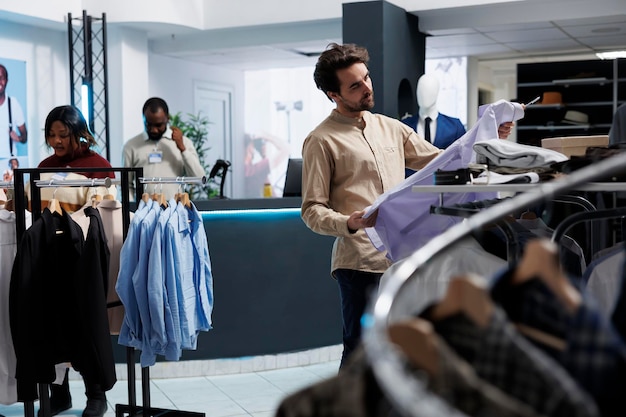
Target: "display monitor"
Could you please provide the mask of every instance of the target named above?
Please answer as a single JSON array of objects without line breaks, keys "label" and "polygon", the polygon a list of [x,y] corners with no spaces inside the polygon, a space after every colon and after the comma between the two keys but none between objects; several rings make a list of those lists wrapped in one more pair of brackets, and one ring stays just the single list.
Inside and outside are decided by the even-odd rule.
[{"label": "display monitor", "polygon": [[283,191],[283,197],[302,197],[302,158],[290,158],[288,162],[285,181],[285,185]]}]

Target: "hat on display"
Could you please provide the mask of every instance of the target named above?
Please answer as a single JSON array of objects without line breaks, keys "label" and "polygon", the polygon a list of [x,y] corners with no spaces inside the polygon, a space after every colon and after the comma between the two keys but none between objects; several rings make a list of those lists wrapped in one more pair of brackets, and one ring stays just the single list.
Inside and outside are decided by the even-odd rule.
[{"label": "hat on display", "polygon": [[562,123],[575,124],[589,124],[589,119],[588,115],[582,112],[573,110],[568,110],[565,114],[564,119],[563,117]]},{"label": "hat on display", "polygon": [[541,104],[563,104],[562,99],[562,94],[559,92],[550,91],[548,92],[544,92]]}]

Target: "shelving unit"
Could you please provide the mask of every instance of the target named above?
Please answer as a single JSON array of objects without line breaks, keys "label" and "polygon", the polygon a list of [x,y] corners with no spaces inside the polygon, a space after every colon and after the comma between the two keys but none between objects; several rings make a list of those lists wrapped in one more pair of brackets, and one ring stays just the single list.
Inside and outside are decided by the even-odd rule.
[{"label": "shelving unit", "polygon": [[[559,92],[562,96],[562,104],[536,104],[528,107],[524,118],[517,123],[517,138],[519,143],[541,146],[541,139],[552,137],[597,135],[606,135],[611,127],[613,115],[618,106],[626,101],[626,60],[593,60],[523,64],[517,64],[517,100],[522,103],[527,102],[538,96],[543,97],[544,92]],[[587,123],[570,123],[563,121],[569,110],[584,113],[588,118]]]}]

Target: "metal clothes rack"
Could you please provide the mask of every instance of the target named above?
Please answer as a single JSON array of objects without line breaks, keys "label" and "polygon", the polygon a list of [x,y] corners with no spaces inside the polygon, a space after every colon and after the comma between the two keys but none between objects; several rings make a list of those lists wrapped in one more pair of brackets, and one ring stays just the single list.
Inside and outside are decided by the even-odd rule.
[{"label": "metal clothes rack", "polygon": [[[483,209],[499,203],[503,201],[502,199],[490,199],[476,202],[461,203],[450,206],[431,206],[430,213],[435,214],[461,217],[465,218],[469,218]],[[517,235],[515,231],[508,221],[502,220],[492,224],[496,227],[504,234],[507,246],[507,260],[510,264],[514,264],[517,260],[519,252]]]},{"label": "metal clothes rack", "polygon": [[[130,224],[129,193],[129,184],[128,173],[133,172],[137,175],[142,175],[144,168],[31,168],[29,169],[18,169],[14,170],[13,186],[14,190],[14,204],[16,216],[16,233],[18,248],[26,229],[25,212],[27,208],[25,198],[16,198],[16,196],[25,196],[25,175],[29,175],[31,210],[33,222],[41,217],[41,195],[40,188],[68,186],[75,187],[109,186],[115,183],[121,184],[122,190],[122,202],[123,237],[126,238],[128,228]],[[103,179],[69,180],[40,180],[40,174],[45,173],[105,172],[120,172],[121,180],[107,178]],[[39,390],[40,408],[42,417],[48,417],[50,413],[50,406],[48,388],[48,384],[39,384]],[[25,417],[35,417],[34,401],[25,401],[24,406]],[[143,192],[142,185],[137,184],[137,196]],[[132,363],[134,368],[134,361],[128,364],[130,369]],[[133,376],[133,393],[135,388]],[[129,374],[129,388],[130,384],[130,372]]]},{"label": "metal clothes rack", "polygon": [[[436,237],[404,259],[393,271],[381,287],[376,298],[368,305],[363,321],[363,341],[367,359],[381,388],[386,396],[401,414],[407,417],[437,417],[443,415],[452,415],[455,411],[440,399],[427,391],[426,384],[415,373],[407,371],[403,360],[389,338],[387,330],[393,305],[411,275],[422,268],[449,246],[458,242],[484,226],[498,221],[522,208],[533,206],[586,184],[607,176],[621,174],[626,171],[626,154],[619,154],[578,170],[564,178],[545,183],[535,184],[530,188],[506,201],[486,209],[455,225]],[[427,304],[437,301],[426,295],[412,306],[413,311],[421,311]]]},{"label": "metal clothes rack", "polygon": [[[142,391],[142,406],[136,406],[135,377],[135,371],[134,367],[135,361],[135,349],[131,347],[127,347],[128,380],[129,404],[116,404],[115,411],[116,417],[150,416],[169,417],[205,417],[205,413],[155,408],[150,405],[150,380],[149,367],[142,367],[141,371]],[[197,185],[206,183],[206,177],[164,177],[154,178],[142,177],[143,172],[135,176],[136,180],[142,187],[136,186],[136,201],[139,201],[143,192],[143,184],[188,184]],[[128,188],[124,193],[128,196]]]},{"label": "metal clothes rack", "polygon": [[180,177],[140,177],[139,179],[140,183],[145,184],[163,184],[167,183],[172,184],[180,184],[203,185],[207,182],[206,176],[198,177],[187,177],[184,176]]},{"label": "metal clothes rack", "polygon": [[612,218],[621,218],[626,217],[626,207],[617,207],[615,208],[593,211],[582,212],[571,215],[561,222],[554,230],[551,240],[558,243],[560,240],[570,228],[579,223],[594,220],[600,220]]},{"label": "metal clothes rack", "polygon": [[[101,186],[109,187],[113,184],[121,184],[123,235],[125,241],[130,224],[130,210],[129,191],[130,187],[129,174],[133,172],[135,179],[136,201],[140,200],[143,190],[143,183],[161,183],[200,184],[206,181],[205,177],[191,177],[163,178],[156,180],[140,181],[143,174],[143,168],[37,168],[35,169],[15,169],[14,174],[14,180],[13,185],[16,195],[25,195],[24,178],[26,174],[30,174],[31,194],[31,205],[33,221],[41,217],[41,197],[40,188],[68,186],[77,187],[82,186],[86,187]],[[135,363],[135,349],[127,346],[126,353],[128,392],[128,404],[116,404],[116,416],[120,417],[127,416],[205,417],[204,413],[156,408],[150,406],[150,379],[149,368],[142,368],[141,376],[142,388],[142,406],[137,406]],[[53,180],[40,180],[40,173],[105,172],[120,172],[120,179]],[[15,200],[17,242],[21,241],[25,228],[25,218],[26,202],[21,198]],[[50,413],[49,397],[47,384],[39,384],[40,409],[42,417],[48,417]],[[25,412],[25,417],[35,417],[34,401],[29,401],[24,404]]]},{"label": "metal clothes rack", "polygon": [[[436,192],[440,193],[439,206],[430,206],[430,213],[467,218],[487,207],[498,203],[509,197],[454,204],[450,206],[443,205],[444,193],[467,192],[468,187],[474,189],[475,185],[442,185],[437,186],[413,186],[413,192]],[[507,260],[511,263],[515,262],[520,254],[515,231],[506,221],[500,221],[493,224],[504,233],[507,244]],[[580,207],[585,212],[591,212],[596,211],[596,207],[587,199],[578,195],[564,194],[553,197],[550,201],[554,203],[564,203]],[[601,245],[596,225],[591,221],[585,224],[587,228],[586,232],[590,239],[584,242],[584,251],[587,255],[596,253]],[[491,189],[490,191],[509,191],[524,192],[530,190],[528,186],[533,184],[497,184],[477,186],[483,191]],[[598,191],[606,188],[612,192],[626,189],[626,184],[614,183],[595,183],[575,186],[576,190],[584,189]]]}]

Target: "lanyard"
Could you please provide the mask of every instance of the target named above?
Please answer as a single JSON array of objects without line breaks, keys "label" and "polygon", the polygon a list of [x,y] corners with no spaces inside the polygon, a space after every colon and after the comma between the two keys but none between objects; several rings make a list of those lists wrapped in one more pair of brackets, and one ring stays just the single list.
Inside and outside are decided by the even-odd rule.
[{"label": "lanyard", "polygon": [[10,97],[8,96],[7,95],[8,109],[8,115],[9,127],[8,131],[9,135],[8,136],[10,152],[11,157],[15,156],[14,155],[13,146],[13,142],[10,134],[13,128],[12,122],[11,101]]}]

